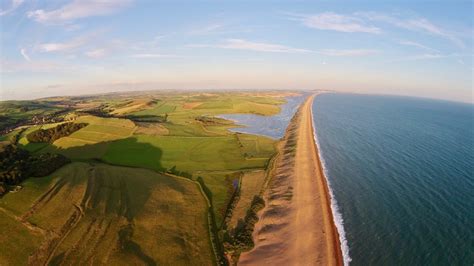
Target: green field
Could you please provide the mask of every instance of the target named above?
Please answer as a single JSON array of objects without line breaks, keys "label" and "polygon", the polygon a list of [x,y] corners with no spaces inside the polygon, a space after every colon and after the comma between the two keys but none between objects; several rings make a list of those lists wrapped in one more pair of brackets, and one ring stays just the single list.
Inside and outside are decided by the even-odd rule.
[{"label": "green field", "polygon": [[232,218],[229,224],[229,227],[235,227],[240,219],[244,219],[247,211],[251,205],[252,200],[254,196],[259,194],[263,186],[265,179],[265,171],[261,170],[255,171],[248,171],[242,176],[241,183],[240,197],[238,202],[233,211]]},{"label": "green field", "polygon": [[244,154],[256,151],[250,147],[240,147],[238,142],[235,136],[208,137],[154,136],[138,135],[133,137],[117,141],[111,142],[103,159],[107,162],[114,164],[142,167],[158,170],[168,169],[174,166],[179,170],[188,172],[201,171],[238,170],[252,168],[264,168],[268,161],[268,154],[255,152],[255,156],[251,158],[246,158]]},{"label": "green field", "polygon": [[[20,192],[6,194],[0,201],[0,224],[10,232],[0,235],[0,265],[24,263],[29,259],[57,264],[87,264],[91,263],[110,264],[142,264],[151,263],[173,265],[212,265],[213,254],[209,236],[207,214],[207,202],[196,183],[188,180],[161,175],[148,170],[110,166],[102,164],[73,163],[56,172],[52,177],[30,179],[23,184],[24,188]],[[37,230],[28,229],[23,223],[28,223]],[[8,254],[15,254],[15,262],[9,258]],[[13,239],[9,233],[15,233]]]},{"label": "green field", "polygon": [[[209,265],[215,260],[210,238],[207,201],[195,179],[201,177],[211,194],[213,218],[218,230],[225,227],[233,227],[238,219],[244,216],[254,195],[259,193],[267,164],[275,152],[276,141],[267,137],[230,132],[236,125],[231,121],[214,117],[220,114],[243,113],[270,115],[278,113],[284,101],[282,97],[247,93],[152,93],[137,97],[124,94],[55,99],[51,102],[67,101],[74,111],[64,115],[68,121],[89,124],[79,130],[52,143],[29,143],[25,135],[41,128],[54,127],[57,123],[28,126],[19,136],[18,145],[33,153],[61,153],[74,162],[62,168],[49,177],[28,179],[21,184],[22,188],[19,192],[7,194],[0,199],[0,218],[6,217],[1,223],[16,233],[22,248],[15,249],[6,236],[0,239],[0,264],[24,264],[28,258],[53,264],[138,264]],[[242,178],[242,195],[234,210],[230,225],[225,225],[227,210],[240,178]],[[141,122],[134,117],[165,117],[165,122]],[[0,140],[9,140],[20,130],[1,136]],[[185,176],[189,179],[166,175],[166,171]],[[18,254],[14,261],[7,258],[10,253]],[[31,237],[31,242],[25,243]]]},{"label": "green field", "polygon": [[162,103],[158,103],[154,106],[149,109],[136,112],[134,112],[131,114],[138,115],[160,115],[168,113],[172,113],[176,108],[176,106],[171,104],[160,102]]}]

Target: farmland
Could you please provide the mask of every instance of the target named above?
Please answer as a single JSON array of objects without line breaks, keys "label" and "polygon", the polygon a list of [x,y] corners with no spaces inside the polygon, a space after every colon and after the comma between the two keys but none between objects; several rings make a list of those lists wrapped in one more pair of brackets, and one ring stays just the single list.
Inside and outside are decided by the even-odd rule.
[{"label": "farmland", "polygon": [[[147,170],[135,169],[97,164],[73,163],[56,172],[53,176],[42,179],[31,179],[25,183],[21,193],[9,193],[0,200],[2,223],[15,231],[16,241],[11,244],[10,234],[2,234],[0,241],[3,250],[0,256],[0,264],[4,265],[9,263],[8,254],[18,253],[17,262],[23,264],[30,260],[59,263],[108,263],[135,264],[153,261],[158,264],[188,264],[191,257],[196,264],[211,264],[213,256],[211,244],[208,237],[207,212],[207,203],[195,182],[163,175]],[[35,229],[29,231],[27,225]]]},{"label": "farmland", "polygon": [[[36,260],[55,264],[62,263],[70,264],[98,262],[112,264],[195,264],[206,265],[218,262],[222,234],[245,214],[254,195],[259,194],[269,160],[275,153],[276,140],[267,137],[232,132],[227,130],[236,126],[233,122],[216,116],[220,114],[239,113],[270,115],[278,113],[284,100],[281,93],[252,93],[248,92],[218,93],[170,93],[151,92],[138,94],[117,94],[49,99],[43,101],[56,110],[67,110],[53,123],[27,124],[3,136],[1,140],[12,140],[16,135],[18,147],[34,154],[59,153],[71,159],[71,163],[47,177],[26,179],[21,185],[21,191],[8,193],[0,198],[0,214],[3,224],[17,234],[17,243],[24,243],[20,249],[8,242],[9,237],[0,238],[0,245],[5,247],[0,253],[0,264],[16,264]],[[86,125],[78,130],[49,143],[30,143],[26,136],[35,130],[51,128],[65,122]],[[240,179],[242,183],[241,202],[237,204],[234,217],[226,219]],[[7,255],[12,252],[18,254],[13,262]],[[200,177],[203,183],[196,182]]]}]

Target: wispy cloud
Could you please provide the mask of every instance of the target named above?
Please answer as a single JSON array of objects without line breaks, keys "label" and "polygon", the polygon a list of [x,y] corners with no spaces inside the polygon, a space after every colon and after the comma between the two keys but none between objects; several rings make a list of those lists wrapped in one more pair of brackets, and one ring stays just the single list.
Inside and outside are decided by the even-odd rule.
[{"label": "wispy cloud", "polygon": [[147,53],[144,53],[140,54],[135,54],[131,55],[131,57],[136,58],[175,58],[179,57],[177,55],[167,54],[148,53]]},{"label": "wispy cloud", "polygon": [[25,60],[30,62],[31,60],[31,59],[28,55],[25,49],[23,48],[19,50],[21,51],[20,52],[23,57]]},{"label": "wispy cloud", "polygon": [[328,30],[351,33],[356,32],[378,34],[383,31],[379,28],[374,26],[368,25],[361,19],[353,16],[347,15],[338,14],[331,12],[325,12],[320,14],[310,15],[293,15],[296,19],[301,21],[305,26],[316,29],[323,30]]},{"label": "wispy cloud", "polygon": [[243,50],[252,51],[264,52],[281,53],[307,53],[312,51],[305,49],[295,48],[283,45],[270,43],[249,41],[242,39],[225,39],[222,43],[214,45],[189,45],[192,47],[209,47],[225,49]]},{"label": "wispy cloud", "polygon": [[344,50],[330,49],[326,49],[324,50],[318,51],[317,53],[324,55],[330,56],[334,56],[339,57],[339,56],[344,57],[361,56],[365,56],[372,55],[380,53],[381,52],[377,50],[367,49],[350,49]]},{"label": "wispy cloud", "polygon": [[106,50],[104,49],[95,49],[93,50],[87,51],[83,54],[86,55],[87,57],[94,58],[100,58],[105,56],[106,52]]},{"label": "wispy cloud", "polygon": [[166,35],[156,35],[152,40],[146,41],[132,42],[128,44],[131,49],[140,51],[143,50],[148,50],[156,49],[159,45],[162,39],[166,37]]},{"label": "wispy cloud", "polygon": [[438,50],[424,45],[417,42],[405,40],[401,40],[400,42],[399,40],[399,44],[407,46],[415,47],[424,50],[434,52],[439,52]]},{"label": "wispy cloud", "polygon": [[222,34],[226,34],[247,33],[253,31],[253,27],[251,27],[247,26],[243,27],[240,25],[233,25],[226,23],[219,22],[215,22],[207,25],[202,26],[198,26],[194,28],[187,32],[187,34],[192,35],[201,35]]},{"label": "wispy cloud", "polygon": [[375,21],[387,23],[397,27],[405,29],[410,31],[419,32],[436,36],[446,39],[452,42],[458,46],[464,48],[465,46],[464,42],[460,39],[453,33],[439,26],[434,24],[427,19],[419,17],[417,18],[401,18],[397,16],[374,12],[359,12],[355,14],[371,21]]},{"label": "wispy cloud", "polygon": [[87,17],[108,15],[126,7],[130,4],[131,0],[75,0],[57,9],[47,11],[42,9],[31,11],[27,13],[28,17],[33,19],[38,22],[55,24]]},{"label": "wispy cloud", "polygon": [[[52,53],[68,53],[80,51],[80,52],[84,52],[83,48],[98,47],[103,47],[103,45],[97,45],[98,42],[102,42],[102,35],[107,31],[103,29],[98,29],[93,31],[87,32],[73,39],[61,41],[53,42],[41,43],[34,46],[36,51]],[[108,40],[109,43],[113,43],[113,40]]]},{"label": "wispy cloud", "polygon": [[312,15],[304,14],[288,14],[291,18],[302,22],[302,24],[308,27],[321,30],[328,30],[351,33],[355,32],[370,33],[377,34],[382,33],[382,28],[378,25],[374,25],[374,23],[381,24],[385,23],[408,31],[419,32],[446,39],[450,41],[459,47],[465,48],[465,44],[461,38],[459,38],[457,34],[431,22],[427,19],[422,17],[403,17],[399,15],[395,15],[376,12],[357,12],[350,14],[340,14],[332,12],[326,12]]},{"label": "wispy cloud", "polygon": [[279,44],[268,43],[251,41],[240,39],[227,39],[221,43],[213,45],[202,44],[192,45],[188,45],[188,47],[197,47],[204,48],[208,47],[215,48],[227,49],[242,50],[263,52],[278,53],[311,53],[323,55],[328,56],[348,57],[359,56],[365,56],[372,55],[380,53],[380,51],[371,49],[333,49],[313,50],[297,48],[292,47]]},{"label": "wispy cloud", "polygon": [[0,10],[0,16],[3,16],[13,12],[25,1],[23,0],[12,0],[9,8]]},{"label": "wispy cloud", "polygon": [[426,54],[421,54],[403,57],[393,60],[390,62],[395,62],[412,61],[427,60],[443,58],[449,57],[449,55],[445,55],[437,53],[424,53]]},{"label": "wispy cloud", "polygon": [[194,35],[203,35],[210,34],[223,29],[224,25],[216,23],[214,23],[201,28],[191,30],[189,33],[189,34]]},{"label": "wispy cloud", "polygon": [[79,38],[66,42],[57,42],[43,43],[38,45],[39,50],[43,52],[68,52],[80,47],[86,42],[84,38]]}]

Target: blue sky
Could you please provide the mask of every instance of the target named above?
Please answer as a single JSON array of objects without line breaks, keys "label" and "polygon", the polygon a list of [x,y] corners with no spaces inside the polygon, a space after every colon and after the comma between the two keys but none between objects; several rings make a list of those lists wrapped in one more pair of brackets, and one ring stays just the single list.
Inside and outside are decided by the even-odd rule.
[{"label": "blue sky", "polygon": [[43,1],[33,0],[0,0],[1,40],[0,60],[1,72],[1,99],[26,99],[57,95],[67,95],[129,90],[166,89],[324,89],[355,92],[406,95],[473,102],[473,38],[472,1],[220,1],[58,0]]}]

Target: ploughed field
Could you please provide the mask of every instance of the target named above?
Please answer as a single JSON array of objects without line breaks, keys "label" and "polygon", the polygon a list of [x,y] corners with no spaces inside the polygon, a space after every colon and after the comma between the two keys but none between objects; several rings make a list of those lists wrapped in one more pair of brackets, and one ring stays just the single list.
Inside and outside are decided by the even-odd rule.
[{"label": "ploughed field", "polygon": [[[11,143],[33,155],[56,152],[73,161],[48,176],[26,179],[13,189],[5,185],[10,191],[0,198],[0,224],[7,233],[0,236],[0,265],[10,265],[30,263],[73,264],[91,263],[104,264],[141,264],[206,265],[218,263],[222,258],[224,238],[244,216],[254,196],[259,194],[265,178],[265,170],[275,151],[276,141],[267,137],[229,132],[228,128],[236,127],[234,122],[215,117],[220,114],[247,113],[270,115],[279,113],[279,105],[285,102],[281,93],[166,93],[153,92],[137,94],[113,94],[96,96],[52,98],[26,102],[0,102],[0,113],[3,129],[0,141]],[[47,143],[32,142],[31,133],[41,129],[54,128],[65,122],[86,124],[78,130]],[[234,197],[238,189],[240,197]]]}]

